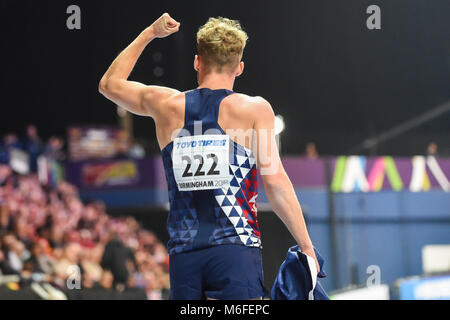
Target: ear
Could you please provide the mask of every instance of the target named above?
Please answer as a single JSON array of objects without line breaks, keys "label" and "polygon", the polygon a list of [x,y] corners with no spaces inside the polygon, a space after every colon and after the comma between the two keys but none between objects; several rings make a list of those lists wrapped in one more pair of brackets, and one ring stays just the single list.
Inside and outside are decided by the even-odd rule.
[{"label": "ear", "polygon": [[194,65],[194,71],[195,69],[198,73],[199,71],[200,64],[199,60],[199,56],[197,55],[195,55],[194,62],[193,67]]},{"label": "ear", "polygon": [[238,77],[243,73],[244,67],[244,62],[242,61],[241,60],[238,66],[236,71],[235,76]]}]

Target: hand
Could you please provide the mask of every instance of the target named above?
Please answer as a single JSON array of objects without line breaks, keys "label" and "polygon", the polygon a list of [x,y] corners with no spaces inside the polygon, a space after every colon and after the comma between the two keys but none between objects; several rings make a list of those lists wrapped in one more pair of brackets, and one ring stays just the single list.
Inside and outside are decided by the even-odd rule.
[{"label": "hand", "polygon": [[315,260],[316,264],[317,272],[318,274],[320,271],[320,267],[317,258],[315,254],[314,249],[315,248],[311,247],[301,251],[303,252],[303,253],[311,257]]},{"label": "hand", "polygon": [[159,18],[149,27],[153,29],[153,30],[155,37],[159,38],[163,38],[169,36],[169,35],[178,31],[180,26],[180,23],[170,17],[169,13],[165,13]]}]

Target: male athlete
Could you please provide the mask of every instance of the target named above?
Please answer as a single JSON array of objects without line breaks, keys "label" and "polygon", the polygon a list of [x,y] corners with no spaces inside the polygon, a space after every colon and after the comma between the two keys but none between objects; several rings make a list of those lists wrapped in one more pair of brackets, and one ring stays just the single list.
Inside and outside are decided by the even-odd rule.
[{"label": "male athlete", "polygon": [[165,13],[142,32],[114,61],[100,81],[99,90],[104,96],[134,114],[153,117],[156,125],[156,133],[164,164],[168,186],[170,207],[168,220],[171,292],[171,299],[260,299],[264,294],[260,235],[257,219],[256,201],[257,193],[257,168],[261,175],[267,196],[273,209],[285,224],[304,253],[315,259],[318,271],[319,267],[297,198],[292,185],[281,163],[274,138],[274,115],[271,105],[261,97],[252,97],[232,91],[235,78],[242,74],[244,67],[242,58],[247,36],[237,21],[224,18],[211,18],[197,33],[198,53],[194,60],[194,68],[198,74],[198,88],[185,92],[161,86],[146,85],[127,80],[137,60],[147,45],[156,38],[163,38],[179,30],[181,24]]}]

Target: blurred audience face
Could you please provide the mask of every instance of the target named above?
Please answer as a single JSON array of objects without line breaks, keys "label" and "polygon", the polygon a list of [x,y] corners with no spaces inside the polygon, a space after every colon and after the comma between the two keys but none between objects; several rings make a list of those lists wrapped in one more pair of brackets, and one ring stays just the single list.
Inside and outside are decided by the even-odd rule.
[{"label": "blurred audience face", "polygon": [[431,142],[428,146],[427,150],[427,154],[430,155],[436,156],[437,155],[438,147],[436,143],[435,142]]},{"label": "blurred audience face", "polygon": [[80,245],[77,243],[69,243],[65,248],[64,252],[64,256],[70,263],[74,264],[78,264],[80,259],[82,249]]},{"label": "blurred audience face", "polygon": [[27,127],[26,134],[27,132],[27,137],[31,139],[34,139],[38,137],[37,130],[35,126],[34,125],[30,125]]},{"label": "blurred audience face", "polygon": [[49,139],[49,146],[54,150],[58,150],[62,149],[63,145],[63,141],[60,138],[53,136]]},{"label": "blurred audience face", "polygon": [[102,275],[100,282],[100,285],[104,288],[108,290],[112,288],[114,279],[113,275],[110,271],[106,270],[105,270]]},{"label": "blurred audience face", "polygon": [[18,139],[16,135],[14,134],[6,134],[4,138],[4,142],[6,146],[11,146],[17,143],[18,141]]},{"label": "blurred audience face", "polygon": [[10,234],[3,236],[3,244],[6,249],[11,250],[13,249],[14,244],[17,240],[15,236],[11,234]]},{"label": "blurred audience face", "polygon": [[11,175],[12,172],[9,166],[5,165],[0,165],[0,182],[1,182]]},{"label": "blurred audience face", "polygon": [[311,143],[313,142],[306,144],[306,157],[313,159],[315,159],[319,157],[318,152],[315,143]]}]

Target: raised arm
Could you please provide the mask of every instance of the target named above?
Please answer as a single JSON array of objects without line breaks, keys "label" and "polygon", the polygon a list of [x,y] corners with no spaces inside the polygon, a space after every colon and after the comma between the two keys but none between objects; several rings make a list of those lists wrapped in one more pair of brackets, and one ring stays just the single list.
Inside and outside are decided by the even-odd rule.
[{"label": "raised arm", "polygon": [[254,126],[256,137],[254,144],[259,169],[266,193],[272,208],[288,229],[304,253],[314,258],[316,262],[317,271],[320,270],[311,240],[308,233],[302,211],[291,181],[285,171],[279,156],[274,133],[274,124],[275,118],[271,105],[265,100],[259,97],[257,116]]},{"label": "raised arm", "polygon": [[155,117],[158,113],[158,109],[162,106],[165,99],[178,92],[177,90],[165,87],[157,86],[149,86],[136,82],[127,80],[138,59],[145,48],[150,42],[156,38],[163,38],[179,30],[180,23],[171,18],[166,12],[159,18],[153,24],[140,33],[140,34],[126,49],[121,52],[111,65],[102,78],[99,84],[99,91],[106,97],[118,105],[135,114]]}]

